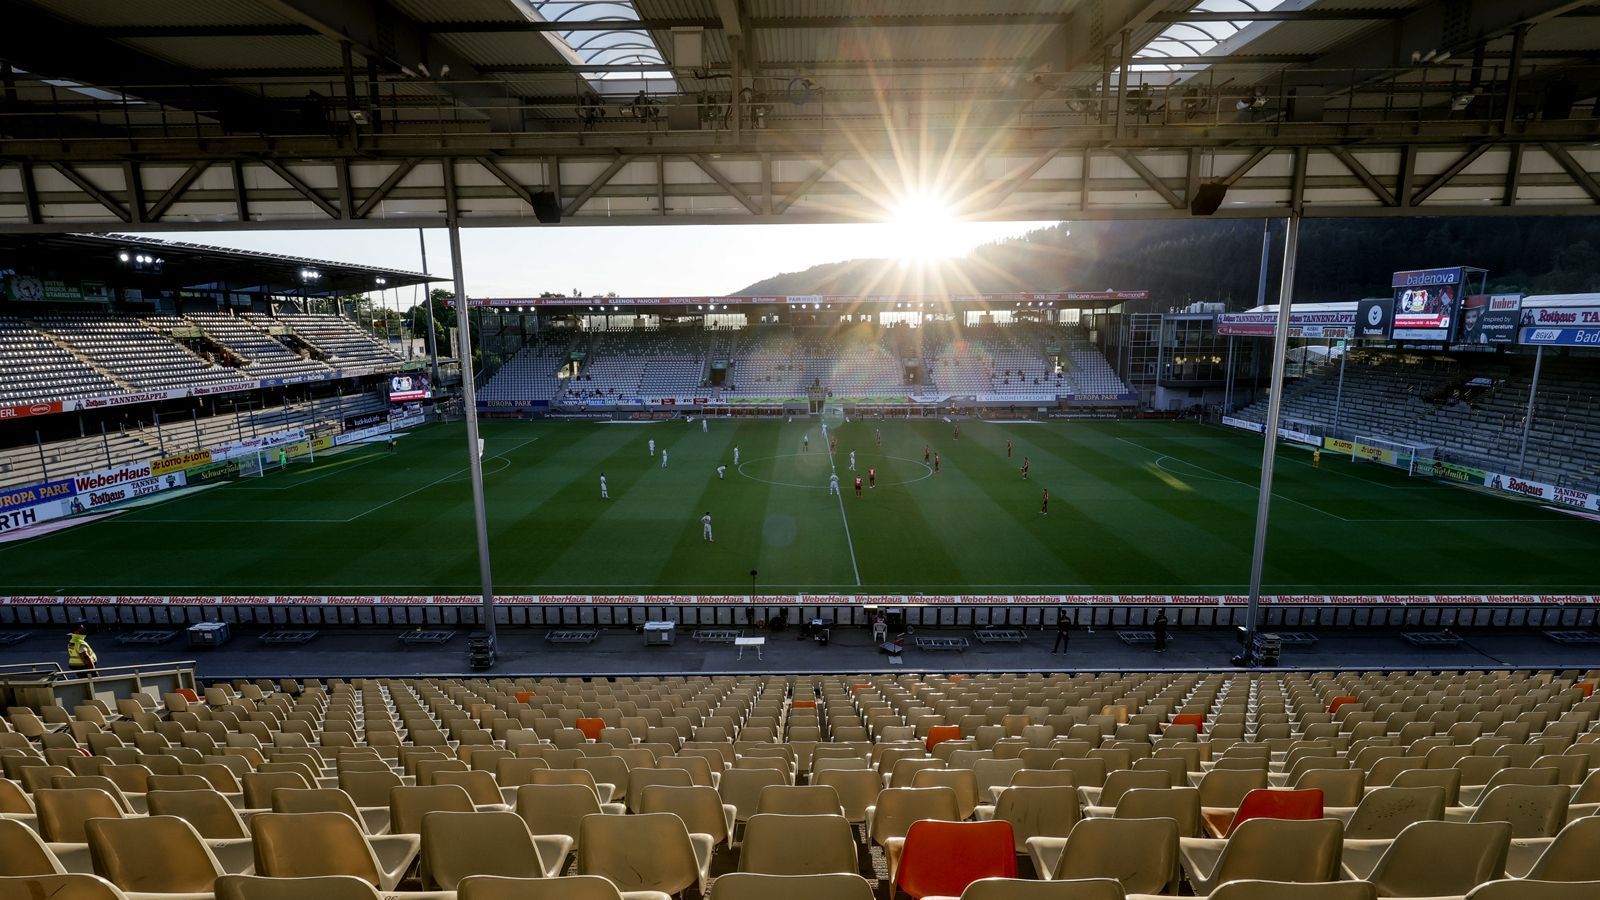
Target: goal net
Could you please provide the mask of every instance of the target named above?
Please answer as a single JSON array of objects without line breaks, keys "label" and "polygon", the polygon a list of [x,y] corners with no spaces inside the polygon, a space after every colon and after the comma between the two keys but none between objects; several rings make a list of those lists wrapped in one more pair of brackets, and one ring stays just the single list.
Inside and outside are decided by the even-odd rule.
[{"label": "goal net", "polygon": [[1436,457],[1436,446],[1388,439],[1372,436],[1361,436],[1352,441],[1352,460],[1373,462],[1406,471],[1408,475],[1428,474]]},{"label": "goal net", "polygon": [[845,419],[845,408],[842,402],[831,400],[824,405],[822,415],[822,420],[829,425],[836,425],[844,423]]},{"label": "goal net", "polygon": [[242,478],[247,477],[260,477],[264,475],[263,453],[258,451],[238,459],[238,476]]}]

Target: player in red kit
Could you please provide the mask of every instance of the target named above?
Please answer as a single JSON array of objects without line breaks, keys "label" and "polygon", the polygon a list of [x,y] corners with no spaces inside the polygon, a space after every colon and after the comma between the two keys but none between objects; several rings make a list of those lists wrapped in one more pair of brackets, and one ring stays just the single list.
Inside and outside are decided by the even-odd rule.
[{"label": "player in red kit", "polygon": [[854,479],[854,488],[855,494],[858,498],[862,496],[862,479],[858,474]]},{"label": "player in red kit", "polygon": [[1012,458],[1012,452],[1013,448],[1012,441],[1008,439],[1006,446],[1007,454],[1007,458],[1010,459]]},{"label": "player in red kit", "polygon": [[868,476],[868,484],[869,488],[875,488],[876,476],[876,472],[875,467],[869,467]]},{"label": "player in red kit", "polygon": [[1021,477],[1025,480],[1029,480],[1031,463],[1029,457],[1025,456],[1021,470]]},{"label": "player in red kit", "polygon": [[933,456],[933,471],[937,474],[940,470],[940,456],[936,452]]},{"label": "player in red kit", "polygon": [[1048,515],[1049,495],[1049,491],[1047,488],[1043,490],[1041,508],[1041,515]]},{"label": "player in red kit", "polygon": [[924,451],[924,463],[927,464],[930,459],[931,451],[929,445],[925,444]]},{"label": "player in red kit", "polygon": [[881,430],[875,429],[875,433],[876,445],[880,450],[882,445]]}]

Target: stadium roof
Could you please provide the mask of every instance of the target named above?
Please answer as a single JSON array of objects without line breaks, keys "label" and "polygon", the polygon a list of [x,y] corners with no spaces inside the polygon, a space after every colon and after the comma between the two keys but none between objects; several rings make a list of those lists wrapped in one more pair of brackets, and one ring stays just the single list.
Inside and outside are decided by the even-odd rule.
[{"label": "stadium roof", "polygon": [[1025,219],[1186,216],[1205,182],[1228,188],[1219,215],[1593,213],[1600,204],[1600,156],[1592,114],[1600,85],[1600,3],[1584,0],[989,0],[353,0],[1,0],[0,228],[18,230],[433,225],[454,209],[466,224],[536,224],[535,209],[572,225],[875,220],[910,194],[936,192],[970,218]]},{"label": "stadium roof", "polygon": [[[112,284],[132,280],[176,290],[253,292],[318,296],[356,294],[449,280],[415,272],[182,242],[173,242],[126,234],[81,234],[39,235],[0,233],[0,270],[24,258],[33,269],[48,271],[53,265],[80,278],[100,278]],[[146,263],[139,258],[147,257],[155,261]]]}]

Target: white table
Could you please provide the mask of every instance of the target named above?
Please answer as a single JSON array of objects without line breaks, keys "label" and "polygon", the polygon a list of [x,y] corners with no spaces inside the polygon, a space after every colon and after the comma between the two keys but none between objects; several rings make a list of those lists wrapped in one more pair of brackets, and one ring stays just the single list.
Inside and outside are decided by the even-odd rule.
[{"label": "white table", "polygon": [[761,659],[764,646],[766,642],[766,637],[739,637],[734,640],[735,645],[739,651],[738,658],[741,659],[746,648],[755,648],[758,658]]}]

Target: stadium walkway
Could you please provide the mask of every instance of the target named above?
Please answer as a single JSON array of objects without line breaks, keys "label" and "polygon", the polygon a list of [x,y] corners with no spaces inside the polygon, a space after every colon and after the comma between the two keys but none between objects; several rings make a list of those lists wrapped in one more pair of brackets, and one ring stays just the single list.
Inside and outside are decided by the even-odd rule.
[{"label": "stadium walkway", "polygon": [[[829,646],[798,640],[794,631],[770,635],[761,660],[747,649],[742,660],[730,644],[698,644],[681,630],[673,647],[645,647],[642,634],[608,629],[591,645],[552,646],[544,642],[541,629],[502,629],[499,665],[486,676],[626,674],[766,674],[848,672],[1094,671],[1227,668],[1238,647],[1233,633],[1219,630],[1174,630],[1166,653],[1124,645],[1112,630],[1076,631],[1066,657],[1050,655],[1054,631],[1029,630],[1024,644],[972,644],[965,652],[919,650],[909,643],[899,665],[873,647],[867,629],[835,629]],[[102,666],[194,658],[202,677],[325,677],[467,674],[465,632],[443,646],[405,647],[394,628],[363,631],[325,632],[308,644],[290,648],[261,646],[255,633],[238,635],[218,649],[189,648],[184,634],[158,646],[119,646],[114,632],[91,635]],[[1313,647],[1285,647],[1282,668],[1600,668],[1600,645],[1561,645],[1537,633],[1470,634],[1455,648],[1418,648],[1393,633],[1329,633]],[[5,652],[9,662],[65,661],[66,631],[41,629]],[[972,636],[966,629],[925,630],[923,634],[936,637]]]}]

